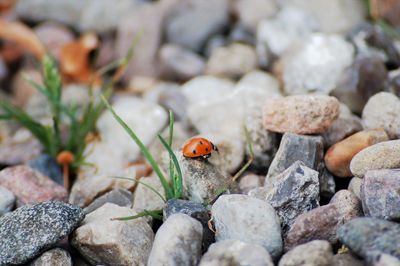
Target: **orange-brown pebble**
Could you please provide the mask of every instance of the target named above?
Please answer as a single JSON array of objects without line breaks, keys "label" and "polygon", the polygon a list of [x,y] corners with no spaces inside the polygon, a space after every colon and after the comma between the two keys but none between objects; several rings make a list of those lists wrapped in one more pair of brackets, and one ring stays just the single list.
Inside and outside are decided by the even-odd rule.
[{"label": "orange-brown pebble", "polygon": [[351,177],[352,175],[350,168],[350,163],[352,159],[356,154],[362,150],[367,147],[383,141],[387,141],[389,138],[383,128],[377,128],[379,129],[364,130],[354,134],[339,142],[331,146],[328,150],[325,155],[325,163],[327,168],[330,172],[336,176],[341,177]]},{"label": "orange-brown pebble", "polygon": [[57,159],[57,162],[61,165],[66,165],[71,164],[74,160],[74,155],[69,151],[63,151],[59,153],[56,159]]}]

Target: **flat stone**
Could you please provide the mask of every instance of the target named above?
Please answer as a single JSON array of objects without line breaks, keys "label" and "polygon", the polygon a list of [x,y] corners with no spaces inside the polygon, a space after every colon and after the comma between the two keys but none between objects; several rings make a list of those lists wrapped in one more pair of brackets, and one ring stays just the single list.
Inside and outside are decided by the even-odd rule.
[{"label": "flat stone", "polygon": [[362,181],[361,188],[361,198],[365,215],[387,220],[400,221],[400,169],[390,169],[384,170],[373,170],[367,171]]},{"label": "flat stone", "polygon": [[289,96],[282,98],[269,99],[265,104],[263,110],[263,124],[266,129],[276,132],[284,133],[289,132],[299,134],[317,134],[325,132],[339,116],[339,103],[336,98],[322,95],[298,95],[294,96]]},{"label": "flat stone", "polygon": [[71,257],[69,253],[63,249],[59,248],[55,248],[45,252],[39,257],[29,264],[29,266],[51,266],[55,265],[60,266],[73,266]]},{"label": "flat stone", "polygon": [[195,265],[199,262],[201,255],[201,248],[203,228],[201,223],[187,215],[179,213],[170,215],[158,230],[156,234],[147,265],[151,266],[166,265]]},{"label": "flat stone", "polygon": [[70,234],[80,223],[84,218],[84,213],[79,207],[64,203],[55,201],[49,201],[30,206],[26,205],[0,218],[0,265],[12,265],[25,263],[39,255],[44,251],[54,246],[59,241]]},{"label": "flat stone", "polygon": [[132,194],[129,190],[123,189],[114,189],[97,198],[89,205],[83,211],[87,214],[94,211],[102,206],[106,203],[112,203],[122,207],[131,207],[132,203]]},{"label": "flat stone", "polygon": [[310,242],[297,246],[285,254],[283,256],[280,260],[278,266],[286,266],[309,265],[328,266],[332,265],[333,259],[333,254],[331,245],[327,241],[321,240],[315,240]]},{"label": "flat stone", "polygon": [[16,198],[12,192],[5,188],[1,186],[0,187],[0,217],[13,209],[15,204]]},{"label": "flat stone", "polygon": [[368,147],[364,149],[355,155],[351,161],[350,165],[350,169],[353,175],[362,178],[368,170],[389,169],[400,168],[400,140],[394,140],[390,141],[384,141]]}]

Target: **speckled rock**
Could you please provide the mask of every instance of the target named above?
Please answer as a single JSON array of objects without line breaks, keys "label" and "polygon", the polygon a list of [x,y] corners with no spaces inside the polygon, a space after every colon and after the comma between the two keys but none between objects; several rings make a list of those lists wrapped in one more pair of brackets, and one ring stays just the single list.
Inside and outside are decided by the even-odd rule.
[{"label": "speckled rock", "polygon": [[386,92],[381,92],[371,97],[368,101],[363,110],[362,114],[362,118],[365,128],[376,128],[381,127],[385,129],[391,139],[398,138],[400,137],[400,117],[396,114],[400,112],[400,99],[393,94]]},{"label": "speckled rock", "polygon": [[0,218],[0,265],[22,264],[32,259],[46,250],[54,246],[59,241],[71,233],[80,223],[84,218],[83,211],[79,207],[60,202],[52,201],[35,204],[31,206],[26,205]]},{"label": "speckled rock", "polygon": [[212,215],[216,231],[216,240],[219,241],[231,239],[236,240],[240,240],[247,243],[261,245],[269,252],[272,258],[278,258],[282,251],[282,242],[280,224],[279,218],[271,205],[265,201],[244,195],[223,195],[212,205]]},{"label": "speckled rock", "polygon": [[339,115],[339,103],[336,98],[322,95],[297,95],[295,96],[288,96],[284,98],[270,99],[265,103],[263,110],[263,124],[266,129],[277,132],[283,133],[288,132],[300,134],[316,134],[325,132],[338,117]]},{"label": "speckled rock", "polygon": [[157,231],[147,265],[149,266],[168,265],[195,265],[199,262],[201,255],[201,246],[203,230],[201,223],[187,215],[179,213],[180,214],[173,214],[166,219],[166,220]]},{"label": "speckled rock", "polygon": [[62,171],[60,166],[54,158],[47,154],[42,154],[40,155],[34,159],[27,162],[28,165],[32,168],[38,171],[44,175],[49,177],[58,184],[63,185],[63,176]]},{"label": "speckled rock", "polygon": [[383,169],[381,170],[373,170],[367,171],[362,181],[361,188],[361,198],[365,215],[383,219],[396,221],[400,220],[400,169]]},{"label": "speckled rock", "polygon": [[350,165],[350,169],[353,175],[359,177],[363,177],[365,173],[369,170],[385,169],[400,168],[400,140],[392,140],[378,143],[374,145],[368,147],[364,149],[355,155],[351,161]]},{"label": "speckled rock", "polygon": [[362,181],[362,179],[357,177],[353,177],[350,181],[348,188],[348,190],[352,192],[360,199],[361,199],[360,193]]},{"label": "speckled rock", "polygon": [[328,266],[332,265],[333,259],[333,254],[331,245],[327,241],[319,240],[316,240],[300,245],[294,248],[285,254],[283,256],[280,260],[278,266],[288,266],[309,265]]},{"label": "speckled rock", "polygon": [[1,186],[0,187],[0,216],[4,215],[5,213],[10,212],[13,208],[15,204],[16,199],[14,194],[12,192],[5,188]]},{"label": "speckled rock", "polygon": [[17,199],[17,207],[25,204],[42,202],[50,200],[54,200],[67,201],[68,194],[64,187],[56,183],[49,178],[34,170],[28,166],[16,166],[14,167],[10,167],[5,169],[0,172],[0,186],[2,186],[13,192]]},{"label": "speckled rock", "polygon": [[243,242],[239,240],[224,240],[213,244],[203,256],[200,262],[199,266],[232,266],[230,265],[243,266],[249,265],[256,266],[273,266],[274,264],[269,254],[262,246],[255,244],[251,244]]},{"label": "speckled rock", "polygon": [[29,266],[55,266],[53,265],[62,266],[73,266],[71,257],[69,253],[63,249],[59,248],[55,248],[45,252],[39,257],[29,264]]},{"label": "speckled rock", "polygon": [[97,198],[88,206],[83,211],[87,214],[94,211],[102,206],[106,203],[111,203],[124,207],[131,207],[132,203],[132,194],[129,190],[123,189],[114,189]]},{"label": "speckled rock", "polygon": [[334,255],[332,265],[339,266],[364,266],[364,264],[362,260],[361,260],[357,257],[349,253],[341,253],[343,254],[338,254]]},{"label": "speckled rock", "polygon": [[151,248],[153,242],[154,234],[151,228],[145,218],[139,218],[127,221],[120,221],[112,220],[112,218],[131,216],[138,214],[131,209],[126,207],[121,207],[111,203],[105,203],[102,207],[87,215],[85,219],[80,226],[76,229],[72,235],[71,242],[72,246],[78,250],[80,254],[92,264],[123,265],[145,265],[147,261]]},{"label": "speckled rock", "polygon": [[397,258],[400,258],[400,225],[396,223],[374,218],[356,218],[349,222],[339,228],[337,233],[340,241],[358,255],[364,258],[367,258],[377,252],[391,255]]},{"label": "speckled rock", "polygon": [[351,177],[352,173],[350,170],[350,163],[353,157],[364,148],[368,147],[377,143],[389,140],[389,139],[384,129],[380,128],[379,129],[365,130],[352,135],[330,147],[326,153],[324,158],[326,166],[330,172],[339,177]]}]

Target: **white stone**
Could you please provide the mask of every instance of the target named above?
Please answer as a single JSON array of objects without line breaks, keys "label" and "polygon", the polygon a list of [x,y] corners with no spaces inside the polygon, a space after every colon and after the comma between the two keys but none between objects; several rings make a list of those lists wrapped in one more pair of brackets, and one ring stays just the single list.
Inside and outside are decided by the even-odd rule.
[{"label": "white stone", "polygon": [[233,3],[233,7],[239,19],[240,23],[250,30],[255,31],[256,28],[259,22],[263,19],[270,17],[276,13],[278,7],[275,0],[234,0]]},{"label": "white stone", "polygon": [[[149,188],[142,184],[138,183],[134,193],[133,204],[132,208],[137,212],[141,212],[145,210],[155,210],[162,209],[165,203],[162,198]],[[144,177],[140,179],[140,182],[145,184],[151,187],[157,191],[165,199],[165,193],[162,185],[158,177],[155,174],[149,177]]]}]

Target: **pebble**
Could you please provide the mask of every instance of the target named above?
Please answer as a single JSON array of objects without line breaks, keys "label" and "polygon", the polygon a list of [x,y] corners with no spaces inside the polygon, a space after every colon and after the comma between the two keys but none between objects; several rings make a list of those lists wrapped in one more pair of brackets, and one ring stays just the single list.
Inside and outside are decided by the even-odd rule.
[{"label": "pebble", "polygon": [[400,259],[390,255],[382,253],[380,253],[368,261],[371,264],[369,265],[378,266],[399,266],[400,264]]},{"label": "pebble", "polygon": [[360,193],[362,181],[362,179],[357,177],[352,177],[350,181],[348,186],[348,190],[352,192],[360,199],[361,199]]},{"label": "pebble", "polygon": [[201,254],[201,246],[203,234],[203,227],[201,223],[187,215],[180,213],[176,214],[173,214],[169,216],[157,231],[147,265],[149,266],[168,265],[197,265],[200,260]]},{"label": "pebble", "polygon": [[377,143],[390,140],[389,139],[384,129],[379,128],[377,129],[365,130],[354,134],[339,142],[330,147],[327,151],[324,158],[326,166],[330,172],[339,177],[351,177],[352,173],[350,170],[350,163],[352,159],[357,153],[366,148]]},{"label": "pebble", "polygon": [[265,104],[263,110],[263,124],[265,128],[271,131],[282,133],[289,132],[299,134],[317,134],[325,132],[339,116],[339,103],[336,98],[322,95],[298,95],[294,96],[289,96],[282,98],[269,99]]},{"label": "pebble", "polygon": [[247,174],[240,178],[239,183],[239,188],[242,194],[246,194],[251,190],[260,187],[264,184],[265,178],[264,176],[254,174],[250,173],[251,174]]},{"label": "pebble", "polygon": [[362,114],[362,118],[365,128],[376,128],[381,127],[385,129],[391,139],[400,138],[400,118],[397,114],[400,110],[400,99],[393,94],[386,92],[383,92],[376,94],[369,99],[363,110]]},{"label": "pebble", "polygon": [[13,193],[7,189],[1,186],[0,187],[0,217],[5,214],[11,211],[14,207],[16,199]]},{"label": "pebble", "polygon": [[203,256],[200,262],[199,266],[232,266],[230,265],[245,266],[249,265],[256,266],[273,266],[274,264],[271,257],[267,251],[262,246],[255,244],[251,244],[238,240],[222,240],[210,246],[208,250]]},{"label": "pebble", "polygon": [[29,266],[55,266],[53,265],[62,266],[73,266],[71,257],[69,253],[63,249],[59,248],[55,248],[45,252],[39,257],[29,264]]},{"label": "pebble", "polygon": [[153,243],[154,233],[145,218],[139,218],[127,221],[110,220],[113,218],[131,216],[138,214],[131,209],[126,207],[121,207],[111,203],[106,203],[101,207],[87,215],[80,226],[73,233],[71,239],[72,246],[87,260],[92,264],[121,265],[145,265],[147,261]]},{"label": "pebble", "polygon": [[339,240],[359,256],[365,259],[378,252],[394,256],[399,259],[400,257],[400,225],[397,223],[387,221],[375,218],[364,217],[362,218],[357,218],[350,221],[339,228],[337,232]]},{"label": "pebble", "polygon": [[[159,197],[154,191],[142,184],[138,183],[133,196],[133,202],[132,207],[135,211],[139,213],[145,210],[154,210],[163,209],[165,204],[164,200]],[[159,179],[155,174],[149,177],[144,177],[140,178],[140,182],[141,182],[151,187],[161,194],[164,198],[165,193],[162,185]]]},{"label": "pebble", "polygon": [[49,178],[34,170],[28,166],[16,166],[6,168],[0,172],[0,185],[9,190],[16,196],[16,206],[18,207],[27,204],[42,202],[52,200],[67,201],[68,194],[64,187],[56,183]]},{"label": "pebble", "polygon": [[271,17],[277,12],[278,8],[276,1],[272,0],[249,0],[251,1],[243,0],[236,0],[238,1],[233,1],[232,6],[234,14],[236,15],[240,23],[246,28],[253,32],[255,32],[257,28],[258,23],[264,19]]},{"label": "pebble", "polygon": [[240,77],[249,72],[257,68],[257,55],[254,49],[249,45],[238,43],[233,43],[228,46],[218,47],[212,51],[207,63],[206,72],[211,75],[219,76],[234,79]]},{"label": "pebble", "polygon": [[288,266],[309,265],[328,266],[332,265],[333,259],[333,254],[331,245],[327,241],[321,240],[315,240],[295,247],[291,250],[285,254],[283,256],[280,260],[278,266]]},{"label": "pebble", "polygon": [[122,207],[131,207],[132,203],[132,194],[129,190],[123,189],[114,189],[97,198],[89,205],[84,209],[85,214],[91,213],[102,206],[107,203],[112,203]]},{"label": "pebble", "polygon": [[47,154],[41,154],[33,160],[29,160],[27,163],[31,168],[37,171],[38,171],[44,175],[49,177],[59,185],[63,185],[63,174],[61,168],[58,164],[56,160],[54,158]]},{"label": "pebble", "polygon": [[284,90],[288,95],[314,93],[327,94],[335,88],[343,71],[352,64],[354,50],[353,46],[342,37],[338,35],[330,35],[319,33],[315,33],[292,49],[284,54],[282,58],[283,68],[282,77],[284,84]]},{"label": "pebble", "polygon": [[212,216],[215,226],[217,242],[230,239],[235,240],[239,240],[251,244],[257,244],[263,246],[269,253],[273,259],[278,258],[282,251],[282,242],[280,224],[279,219],[273,207],[265,201],[245,195],[221,195],[212,207]]},{"label": "pebble", "polygon": [[333,260],[332,265],[339,266],[364,266],[364,264],[362,260],[355,256],[350,253],[340,253],[342,254],[337,254],[333,256]]},{"label": "pebble", "polygon": [[355,155],[351,161],[350,165],[350,169],[353,175],[362,178],[368,170],[370,170],[400,168],[400,140],[394,140],[390,141],[386,141],[375,144],[364,149]]},{"label": "pebble", "polygon": [[389,220],[398,221],[400,217],[400,169],[384,169],[380,170],[373,170],[367,171],[362,181],[361,188],[361,198],[365,215],[382,219]]},{"label": "pebble", "polygon": [[26,205],[0,218],[0,265],[21,264],[25,263],[39,255],[44,251],[54,246],[59,241],[70,234],[80,223],[84,218],[84,213],[79,207],[64,203],[55,201],[49,201],[29,206]]}]

